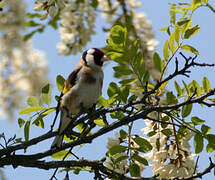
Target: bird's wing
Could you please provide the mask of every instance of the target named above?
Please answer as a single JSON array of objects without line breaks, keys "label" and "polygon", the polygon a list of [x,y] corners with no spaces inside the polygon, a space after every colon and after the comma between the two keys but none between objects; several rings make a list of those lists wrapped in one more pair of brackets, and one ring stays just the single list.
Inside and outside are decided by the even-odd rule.
[{"label": "bird's wing", "polygon": [[75,68],[69,76],[67,80],[65,81],[63,91],[62,93],[65,94],[71,89],[71,87],[75,85],[77,79],[77,75],[80,70],[81,70],[82,66],[79,66]]}]

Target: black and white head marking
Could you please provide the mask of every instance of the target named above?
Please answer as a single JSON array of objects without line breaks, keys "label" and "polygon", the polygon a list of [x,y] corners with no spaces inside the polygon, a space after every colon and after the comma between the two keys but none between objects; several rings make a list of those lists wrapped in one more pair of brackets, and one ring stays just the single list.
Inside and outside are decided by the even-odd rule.
[{"label": "black and white head marking", "polygon": [[104,52],[101,50],[96,48],[92,48],[88,50],[83,53],[82,58],[85,64],[85,65],[90,66],[102,66],[103,64],[102,58],[104,57]]},{"label": "black and white head marking", "polygon": [[83,52],[82,56],[83,62],[84,60],[85,65],[87,65],[87,61],[86,58],[87,54],[87,50]]}]

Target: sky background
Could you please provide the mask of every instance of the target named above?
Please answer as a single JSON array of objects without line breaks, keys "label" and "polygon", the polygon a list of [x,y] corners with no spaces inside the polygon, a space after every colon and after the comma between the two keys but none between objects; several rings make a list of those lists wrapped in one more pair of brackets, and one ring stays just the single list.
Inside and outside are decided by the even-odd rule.
[{"label": "sky background", "polygon": [[[44,51],[48,60],[49,74],[48,76],[53,87],[52,96],[58,94],[55,84],[55,77],[60,74],[66,78],[78,62],[81,54],[77,54],[76,56],[61,56],[57,54],[56,44],[60,41],[58,32],[48,27],[44,33],[34,35],[33,40],[34,48]],[[189,40],[189,44],[196,48],[200,53],[197,60],[200,62],[215,63],[215,53],[214,55],[215,48],[214,44],[215,40],[214,32],[215,26],[215,15],[208,8],[200,8],[193,16],[193,24],[199,24],[201,29],[200,32]],[[169,23],[169,2],[178,2],[180,1],[154,0],[142,0],[142,7],[137,11],[142,11],[146,13],[148,19],[152,21],[153,30],[158,41],[160,42],[157,48],[159,54],[162,55],[162,48],[167,36],[166,32],[159,31],[161,28],[166,27]],[[42,180],[50,178],[54,170],[47,171],[38,169],[17,167],[19,168],[14,169],[11,167],[5,167],[4,172],[8,180],[28,180],[26,179],[36,180],[40,179]],[[104,155],[106,151],[107,136],[113,136],[113,133],[110,133],[106,136],[102,137],[95,141],[90,145],[86,145],[86,147],[75,149],[75,153],[80,157],[84,157],[88,159],[101,159]],[[211,87],[214,87],[215,81],[214,75],[215,73],[215,68],[195,68],[192,72],[190,79],[183,77],[177,79],[177,82],[181,85],[182,78],[187,83],[194,79],[200,83],[203,77],[207,76],[211,83]],[[96,24],[96,28],[97,34],[92,38],[92,42],[88,43],[86,49],[93,47],[97,47],[99,48],[105,46],[106,36],[101,30],[102,27],[105,23],[104,19],[98,18]],[[0,132],[4,132],[7,138],[11,137],[16,133],[18,138],[23,136],[23,130],[19,131],[19,129],[17,121],[9,122],[4,120],[0,120]],[[207,124],[214,127],[214,113],[215,108],[204,109],[197,105],[192,114],[198,116],[202,119],[207,120]],[[112,81],[118,82],[118,79],[113,78],[113,69],[114,63],[110,62],[104,68],[105,77],[103,91],[103,95],[105,98],[108,85]],[[45,123],[46,127],[45,129],[35,128],[30,132],[30,138],[35,137],[47,132],[52,122],[52,118],[49,118]],[[32,153],[44,150],[50,147],[51,142],[50,140],[28,149],[28,153]],[[215,159],[213,154],[202,153],[200,158],[199,169],[205,169],[208,165],[208,158],[210,155],[215,162]],[[83,172],[79,176],[71,174],[70,178],[77,180],[92,179],[94,178],[87,173]],[[203,179],[211,180],[214,179],[213,173],[204,177]],[[149,169],[148,171],[144,171],[144,177],[152,176]],[[168,85],[168,90],[173,90],[174,88],[173,82]],[[28,8],[32,8],[34,1],[25,0],[30,4]],[[138,127],[144,128],[144,122],[138,122]],[[174,71],[174,65],[168,69],[168,73]],[[61,179],[65,176],[65,172],[57,175]],[[53,106],[57,105],[53,98],[52,105]],[[135,130],[140,133],[140,128]],[[212,133],[215,133],[214,128]]]}]

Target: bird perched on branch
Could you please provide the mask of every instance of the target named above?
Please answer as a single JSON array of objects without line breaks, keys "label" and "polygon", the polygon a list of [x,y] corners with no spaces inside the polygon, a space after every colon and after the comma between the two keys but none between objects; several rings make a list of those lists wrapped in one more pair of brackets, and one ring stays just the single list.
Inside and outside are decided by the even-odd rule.
[{"label": "bird perched on branch", "polygon": [[86,109],[92,108],[96,104],[98,99],[102,92],[103,79],[103,75],[102,66],[105,61],[109,60],[104,54],[102,50],[95,48],[91,48],[83,53],[79,63],[72,72],[67,79],[64,84],[63,92],[61,94],[60,99],[57,106],[56,112],[55,121],[60,110],[61,113],[59,129],[58,130],[58,134],[55,138],[51,146],[52,148],[57,147],[61,147],[62,143],[65,131],[65,130],[70,123],[71,119],[71,115],[77,115],[83,108]]}]

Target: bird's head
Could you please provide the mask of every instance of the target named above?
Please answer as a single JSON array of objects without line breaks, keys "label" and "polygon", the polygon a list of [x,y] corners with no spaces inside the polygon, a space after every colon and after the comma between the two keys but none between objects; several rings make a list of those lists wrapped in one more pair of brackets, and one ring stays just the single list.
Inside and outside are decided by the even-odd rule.
[{"label": "bird's head", "polygon": [[103,51],[99,49],[95,48],[93,48],[86,50],[82,55],[82,59],[85,65],[92,67],[100,67],[102,66],[104,62],[109,60],[107,56],[105,56]]}]

